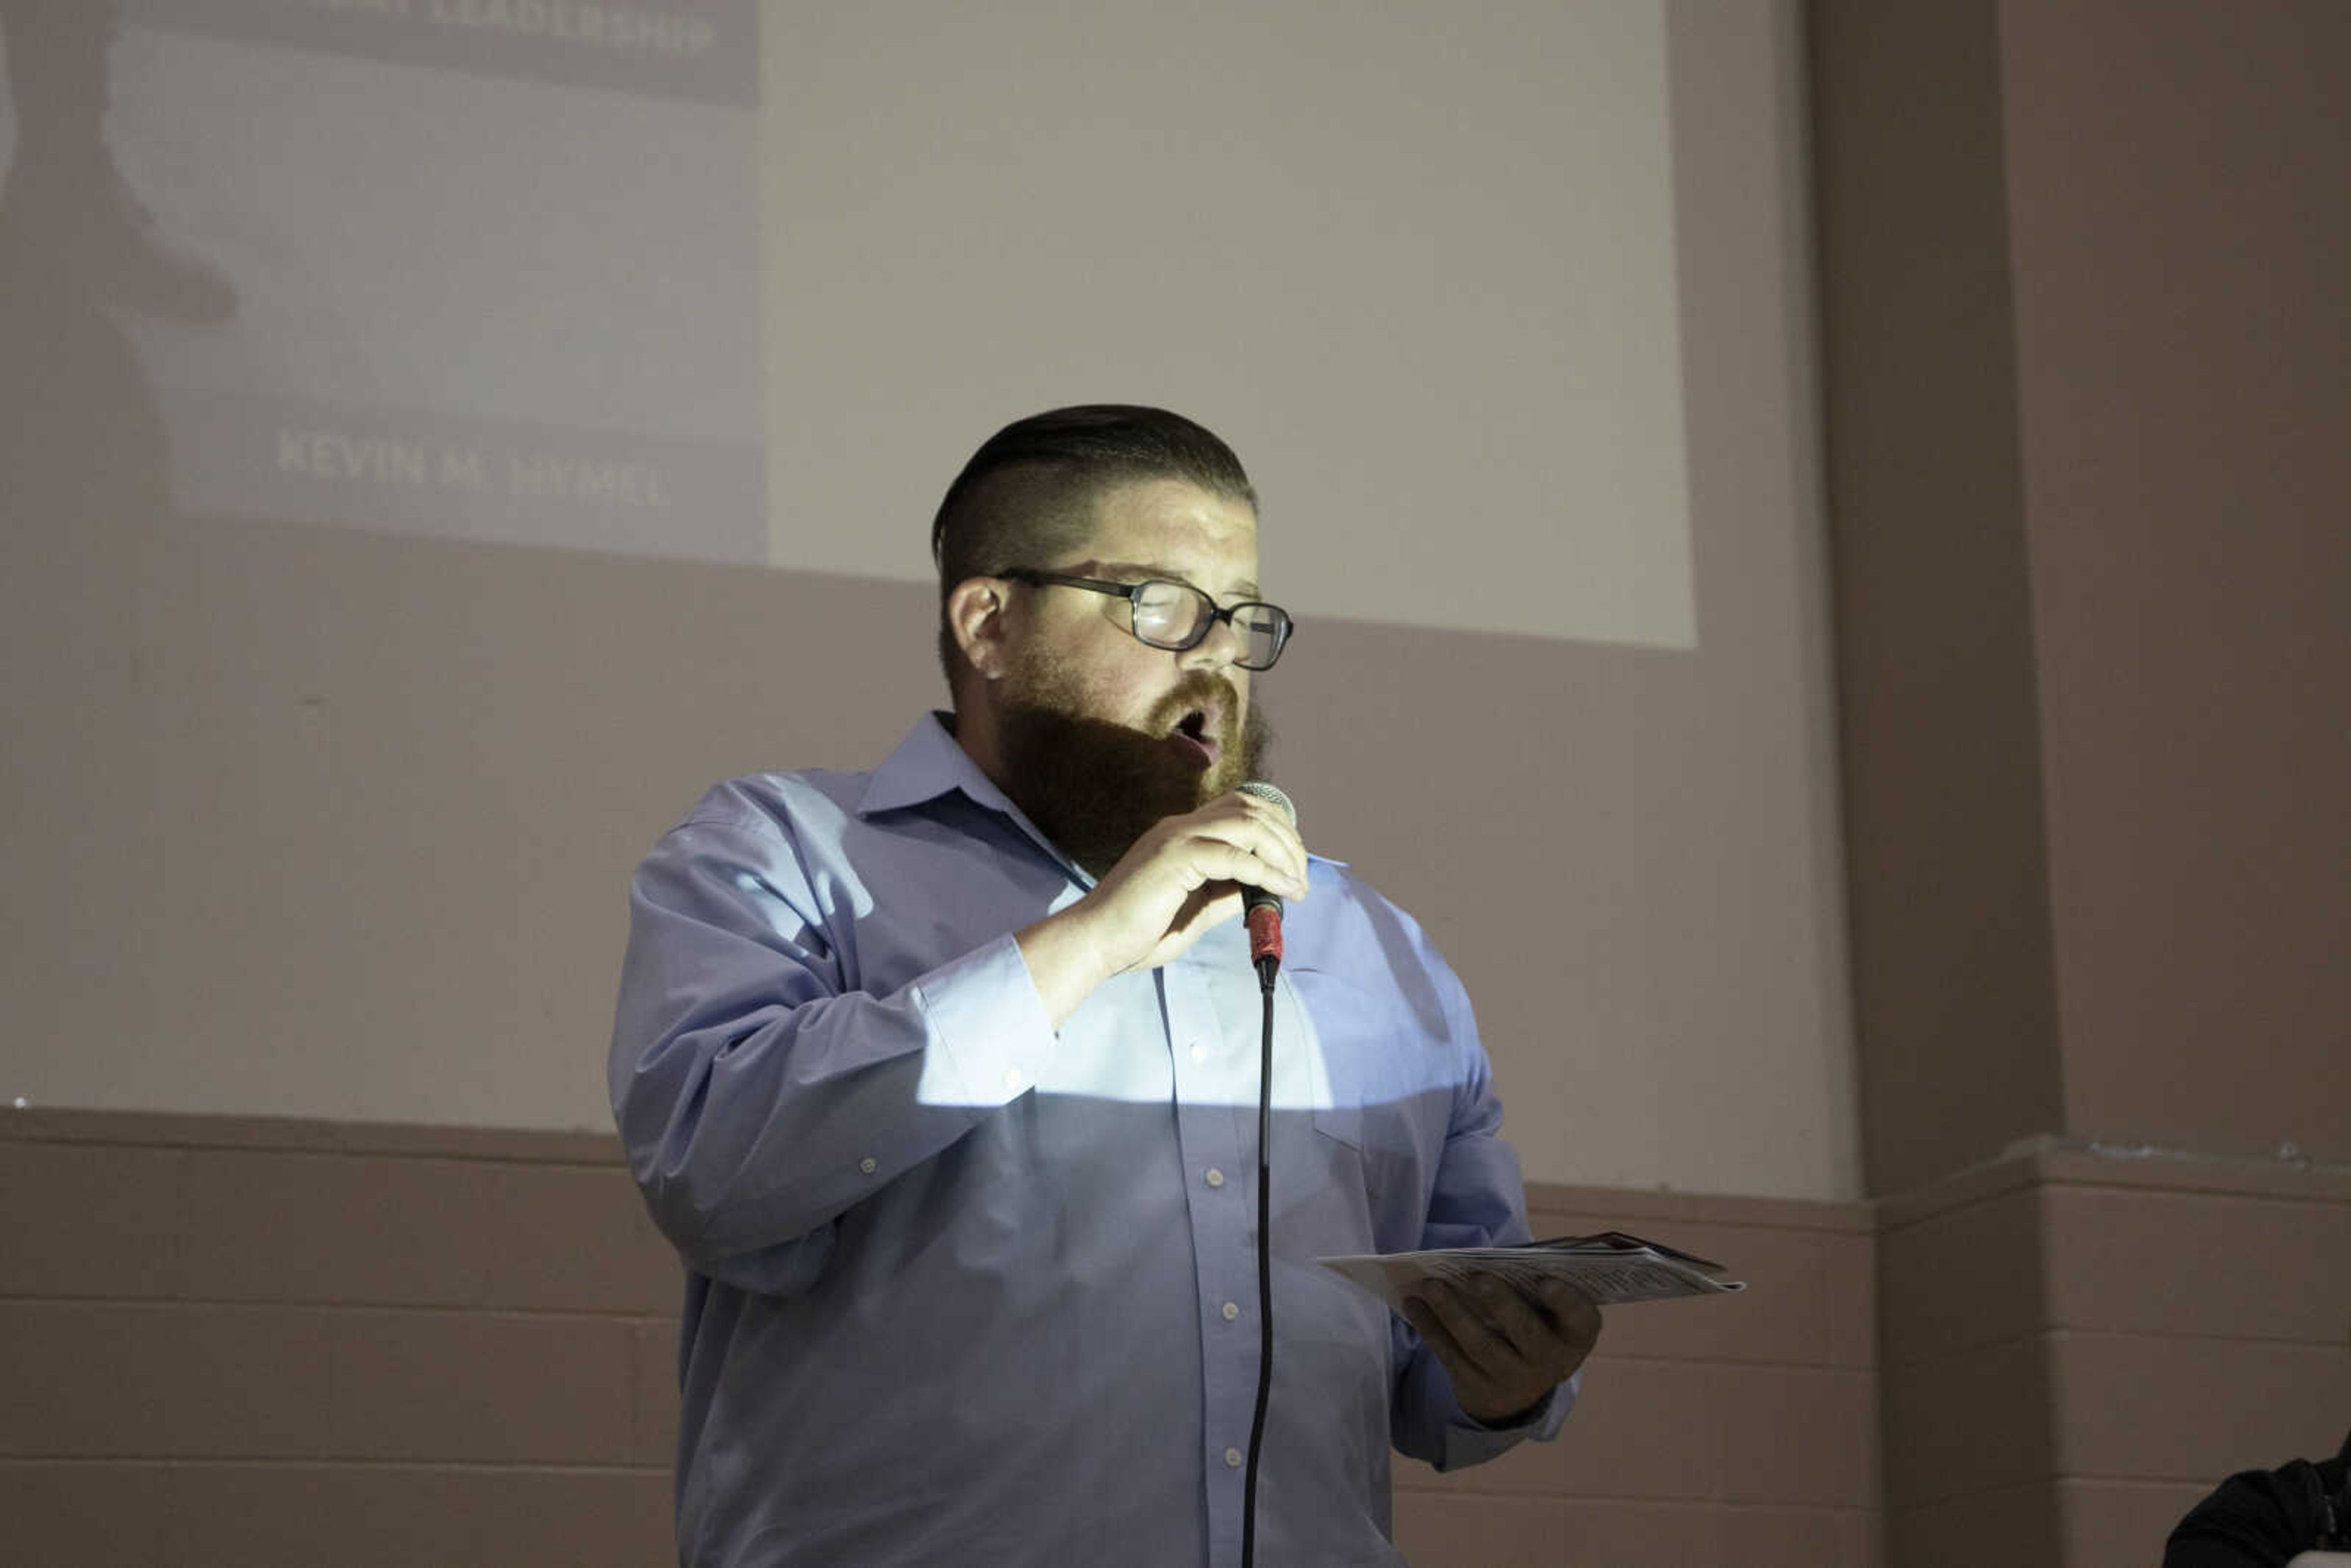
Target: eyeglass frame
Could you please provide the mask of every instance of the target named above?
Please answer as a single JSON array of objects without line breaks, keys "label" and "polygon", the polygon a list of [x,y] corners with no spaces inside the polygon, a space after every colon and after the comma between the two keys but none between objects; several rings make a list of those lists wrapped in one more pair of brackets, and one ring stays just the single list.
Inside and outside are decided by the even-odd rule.
[{"label": "eyeglass frame", "polygon": [[[1088,578],[1032,568],[1009,568],[990,575],[1036,586],[1071,586],[1128,600],[1130,608],[1129,633],[1144,645],[1169,652],[1186,652],[1206,641],[1218,622],[1233,626],[1235,614],[1245,609],[1266,609],[1279,616],[1283,629],[1269,661],[1259,665],[1236,658],[1238,666],[1259,674],[1274,667],[1296,630],[1296,620],[1283,607],[1261,601],[1243,601],[1228,607],[1218,605],[1215,598],[1195,585],[1173,579],[1151,578],[1132,583]],[[1189,641],[1179,643],[1154,642],[1136,630],[1135,618],[1144,591],[1163,584],[1195,595],[1208,606],[1210,613]],[[1246,644],[1248,633],[1234,628]]]}]

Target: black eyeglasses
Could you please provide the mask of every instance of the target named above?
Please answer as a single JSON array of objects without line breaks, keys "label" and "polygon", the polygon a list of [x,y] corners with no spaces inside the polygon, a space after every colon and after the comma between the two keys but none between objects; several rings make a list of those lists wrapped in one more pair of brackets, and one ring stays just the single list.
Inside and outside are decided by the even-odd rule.
[{"label": "black eyeglasses", "polygon": [[1092,579],[1032,569],[1010,569],[993,575],[1037,586],[1068,586],[1126,599],[1131,606],[1131,633],[1148,646],[1176,652],[1189,650],[1204,641],[1219,620],[1230,624],[1238,635],[1243,648],[1235,661],[1242,668],[1261,672],[1275,664],[1295,627],[1288,612],[1274,605],[1251,601],[1220,608],[1209,595],[1186,583],[1157,579],[1131,583]]}]

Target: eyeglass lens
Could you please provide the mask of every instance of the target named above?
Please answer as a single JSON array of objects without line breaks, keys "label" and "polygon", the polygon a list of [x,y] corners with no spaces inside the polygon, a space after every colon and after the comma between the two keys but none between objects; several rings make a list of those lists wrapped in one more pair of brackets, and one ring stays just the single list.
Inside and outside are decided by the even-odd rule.
[{"label": "eyeglass lens", "polygon": [[[1146,582],[1134,597],[1134,628],[1139,638],[1157,645],[1181,648],[1207,636],[1215,610],[1211,600],[1189,585],[1165,581]],[[1244,644],[1238,662],[1251,669],[1268,668],[1280,654],[1286,636],[1287,617],[1272,606],[1257,604],[1237,607],[1231,620]]]}]

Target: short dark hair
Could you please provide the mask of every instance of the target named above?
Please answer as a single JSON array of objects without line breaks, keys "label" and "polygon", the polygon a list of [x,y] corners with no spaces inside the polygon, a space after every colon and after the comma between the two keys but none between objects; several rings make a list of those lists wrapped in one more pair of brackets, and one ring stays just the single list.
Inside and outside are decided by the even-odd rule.
[{"label": "short dark hair", "polygon": [[1257,496],[1238,457],[1224,441],[1198,423],[1166,410],[1139,405],[1091,404],[1048,411],[1008,424],[980,446],[947,489],[932,525],[932,552],[939,572],[939,653],[952,692],[965,661],[945,613],[947,598],[960,582],[1017,567],[1050,565],[1091,537],[1096,523],[1094,503],[1105,491],[1134,483],[1176,478],[1256,510]]}]

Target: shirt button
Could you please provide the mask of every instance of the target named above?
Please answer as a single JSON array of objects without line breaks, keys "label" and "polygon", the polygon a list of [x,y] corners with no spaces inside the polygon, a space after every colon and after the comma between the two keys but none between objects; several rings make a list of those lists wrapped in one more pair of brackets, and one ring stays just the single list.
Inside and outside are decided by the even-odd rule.
[{"label": "shirt button", "polygon": [[1215,1167],[1209,1167],[1205,1171],[1204,1179],[1211,1188],[1221,1187],[1226,1179],[1221,1170]]},{"label": "shirt button", "polygon": [[1239,1449],[1228,1447],[1224,1452],[1224,1461],[1228,1469],[1238,1469],[1243,1461],[1243,1456]]},{"label": "shirt button", "polygon": [[1228,1301],[1224,1303],[1220,1309],[1223,1318],[1228,1322],[1235,1321],[1239,1314],[1240,1310],[1235,1302]]},{"label": "shirt button", "polygon": [[872,1156],[867,1156],[859,1161],[859,1169],[862,1174],[871,1175],[874,1173],[877,1168],[877,1162]]},{"label": "shirt button", "polygon": [[1189,1047],[1189,1054],[1195,1062],[1204,1062],[1208,1053],[1206,1045],[1196,1040],[1192,1042]]},{"label": "shirt button", "polygon": [[1018,1091],[1022,1087],[1023,1076],[1017,1068],[1007,1068],[1003,1074],[1003,1083],[1008,1090]]}]

